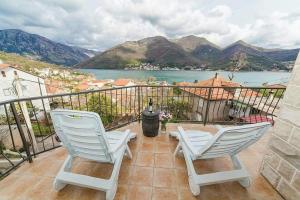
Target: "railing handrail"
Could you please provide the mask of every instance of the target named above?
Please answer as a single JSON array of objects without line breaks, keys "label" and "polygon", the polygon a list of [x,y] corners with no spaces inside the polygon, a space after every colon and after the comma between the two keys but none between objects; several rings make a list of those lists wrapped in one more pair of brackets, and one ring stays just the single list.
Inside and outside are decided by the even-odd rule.
[{"label": "railing handrail", "polygon": [[[98,89],[41,96],[18,98],[12,99],[0,102],[0,106],[4,108],[5,114],[1,122],[7,125],[12,144],[12,149],[18,153],[21,148],[25,153],[27,158],[23,158],[22,162],[26,160],[30,162],[38,154],[56,148],[60,146],[59,140],[53,135],[55,134],[49,113],[53,109],[59,108],[68,109],[75,109],[96,112],[103,117],[106,130],[112,130],[129,124],[137,121],[141,121],[141,114],[148,106],[149,98],[153,98],[154,106],[157,111],[168,112],[173,115],[174,122],[185,123],[196,123],[209,124],[213,123],[224,124],[243,124],[252,123],[260,120],[268,120],[273,122],[273,117],[276,117],[276,111],[286,88],[280,87],[276,87],[220,86],[175,85],[150,85],[141,84],[129,86]],[[19,165],[17,164],[5,171],[4,175],[8,173]],[[16,144],[14,137],[20,137],[20,144]],[[17,129],[11,129],[13,124],[17,125]],[[250,115],[259,116],[253,120]],[[258,117],[265,117],[265,119],[261,119]],[[0,173],[0,177],[4,174]]]},{"label": "railing handrail", "polygon": [[61,94],[46,95],[30,97],[18,98],[8,100],[0,102],[0,106],[6,104],[8,104],[14,102],[18,102],[25,101],[42,99],[60,97],[73,95],[77,95],[86,94],[94,92],[103,92],[107,91],[125,89],[129,88],[142,87],[165,88],[186,88],[207,89],[213,88],[217,89],[219,88],[232,89],[254,89],[252,90],[259,89],[263,89],[263,90],[267,89],[276,90],[280,90],[280,89],[284,90],[287,88],[277,87],[270,87],[250,86],[240,86],[236,87],[220,86],[189,86],[169,85],[136,85],[132,86],[116,87],[101,89],[91,90],[87,90],[78,92],[60,93]]}]

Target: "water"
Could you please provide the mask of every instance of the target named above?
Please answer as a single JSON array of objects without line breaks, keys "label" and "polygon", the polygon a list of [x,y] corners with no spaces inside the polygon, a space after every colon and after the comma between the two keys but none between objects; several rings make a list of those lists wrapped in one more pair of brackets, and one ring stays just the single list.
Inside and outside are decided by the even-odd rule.
[{"label": "water", "polygon": [[[232,72],[222,71],[149,71],[127,70],[113,70],[91,69],[81,69],[81,71],[91,73],[95,75],[97,79],[111,79],[128,78],[138,80],[146,80],[150,77],[155,77],[159,81],[167,81],[168,83],[179,82],[183,81],[192,82],[195,80],[205,80],[210,78],[214,76],[216,72],[225,78],[228,78],[228,76]],[[234,72],[234,77],[233,81],[238,82],[246,86],[260,86],[264,83],[272,84],[277,83],[286,83],[289,78],[291,73],[287,72]]]}]

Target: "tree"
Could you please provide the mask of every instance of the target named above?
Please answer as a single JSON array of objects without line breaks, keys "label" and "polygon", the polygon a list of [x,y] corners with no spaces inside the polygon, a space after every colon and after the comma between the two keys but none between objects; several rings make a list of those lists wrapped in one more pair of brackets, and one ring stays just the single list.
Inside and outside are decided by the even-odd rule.
[{"label": "tree", "polygon": [[103,124],[106,126],[112,123],[115,118],[117,117],[116,110],[117,106],[116,104],[112,102],[111,98],[103,95],[93,95],[89,98],[88,103],[88,110],[94,112],[98,113],[100,116]]},{"label": "tree", "polygon": [[183,113],[187,113],[191,111],[191,107],[189,103],[184,101],[179,100],[175,100],[173,97],[172,99],[168,99],[167,106],[167,108],[170,114],[172,114],[172,121],[181,120],[186,120],[189,118]]}]

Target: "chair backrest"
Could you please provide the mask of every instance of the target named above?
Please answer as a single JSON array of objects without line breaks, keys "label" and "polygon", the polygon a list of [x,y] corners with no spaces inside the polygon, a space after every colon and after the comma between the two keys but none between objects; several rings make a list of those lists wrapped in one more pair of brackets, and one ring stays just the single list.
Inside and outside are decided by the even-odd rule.
[{"label": "chair backrest", "polygon": [[239,152],[253,144],[261,138],[272,125],[268,122],[258,123],[254,124],[230,127],[220,129],[216,135],[202,148],[197,156],[203,158],[212,158],[224,156],[229,155],[235,155],[239,153]]},{"label": "chair backrest", "polygon": [[59,137],[63,144],[67,149],[69,154],[74,157],[76,156],[102,162],[108,162],[112,163],[114,159],[110,153],[110,149],[109,144],[105,135],[105,130],[101,120],[97,113],[83,111],[67,110],[55,110],[50,113],[56,133]]}]

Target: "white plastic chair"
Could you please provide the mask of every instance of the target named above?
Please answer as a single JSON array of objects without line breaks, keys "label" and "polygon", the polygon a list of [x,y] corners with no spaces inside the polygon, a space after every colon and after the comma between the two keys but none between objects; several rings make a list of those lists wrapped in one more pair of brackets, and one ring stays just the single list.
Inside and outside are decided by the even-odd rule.
[{"label": "white plastic chair", "polygon": [[[56,133],[59,137],[69,154],[54,181],[54,187],[56,190],[60,190],[68,184],[104,191],[106,192],[106,199],[111,200],[114,198],[117,188],[118,177],[123,156],[126,154],[130,159],[132,156],[130,150],[127,144],[127,142],[135,135],[128,130],[122,132],[118,131],[106,132],[103,126],[101,119],[97,113],[81,111],[65,110],[55,110],[51,112],[51,116]],[[99,162],[110,163],[114,165],[110,179],[103,179],[84,175],[76,174],[71,172],[72,162],[76,157],[79,157]]]},{"label": "white plastic chair", "polygon": [[[182,151],[187,165],[190,190],[195,196],[200,194],[200,186],[208,185],[230,181],[238,181],[244,187],[250,187],[250,177],[246,169],[238,157],[237,154],[259,140],[266,132],[270,126],[272,125],[268,122],[254,124],[222,128],[220,126],[217,134],[213,135],[207,132],[197,131],[193,130],[185,131],[182,127],[178,127],[179,132],[178,133],[179,142],[174,154],[177,155],[179,151]],[[216,158],[226,156],[230,156],[235,170],[198,175],[196,172],[192,160]]]}]

